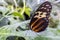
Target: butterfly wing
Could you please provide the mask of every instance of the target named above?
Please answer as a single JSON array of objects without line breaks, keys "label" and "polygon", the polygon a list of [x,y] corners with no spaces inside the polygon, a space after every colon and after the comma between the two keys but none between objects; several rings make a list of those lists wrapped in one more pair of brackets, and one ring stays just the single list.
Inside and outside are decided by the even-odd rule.
[{"label": "butterfly wing", "polygon": [[36,11],[32,17],[31,21],[30,22],[30,26],[31,30],[35,31],[36,32],[40,32],[45,30],[48,25],[49,21],[50,13],[52,9],[52,6],[50,2],[46,1],[47,2],[42,3]]}]

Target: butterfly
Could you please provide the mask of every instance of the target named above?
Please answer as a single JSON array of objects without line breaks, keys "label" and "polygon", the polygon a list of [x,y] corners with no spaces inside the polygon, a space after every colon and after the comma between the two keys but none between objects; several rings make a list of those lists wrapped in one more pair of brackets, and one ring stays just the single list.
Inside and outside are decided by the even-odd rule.
[{"label": "butterfly", "polygon": [[49,23],[49,19],[52,8],[52,6],[50,2],[46,1],[47,2],[42,3],[34,13],[34,14],[31,19],[30,24],[30,29],[34,31],[35,32],[40,32],[44,31],[47,27]]}]

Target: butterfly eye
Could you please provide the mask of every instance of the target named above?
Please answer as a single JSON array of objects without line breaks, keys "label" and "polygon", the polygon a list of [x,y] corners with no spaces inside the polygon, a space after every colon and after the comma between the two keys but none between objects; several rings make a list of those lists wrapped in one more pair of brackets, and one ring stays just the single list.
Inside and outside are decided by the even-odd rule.
[{"label": "butterfly eye", "polygon": [[46,1],[47,2],[42,3],[36,11],[34,15],[33,15],[31,20],[30,23],[30,27],[33,31],[38,32],[44,31],[47,27],[49,23],[49,19],[48,19],[50,15],[51,9],[52,11],[52,6],[50,2]]}]

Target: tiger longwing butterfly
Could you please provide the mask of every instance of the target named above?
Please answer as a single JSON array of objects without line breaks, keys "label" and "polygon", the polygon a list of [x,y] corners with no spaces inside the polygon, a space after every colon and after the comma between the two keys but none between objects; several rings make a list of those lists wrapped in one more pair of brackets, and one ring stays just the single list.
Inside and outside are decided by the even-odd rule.
[{"label": "tiger longwing butterfly", "polygon": [[50,2],[46,1],[47,2],[42,3],[39,7],[35,12],[31,19],[30,24],[31,31],[32,30],[36,32],[39,32],[44,31],[47,27],[49,23],[49,19],[51,10],[52,10],[52,6]]}]

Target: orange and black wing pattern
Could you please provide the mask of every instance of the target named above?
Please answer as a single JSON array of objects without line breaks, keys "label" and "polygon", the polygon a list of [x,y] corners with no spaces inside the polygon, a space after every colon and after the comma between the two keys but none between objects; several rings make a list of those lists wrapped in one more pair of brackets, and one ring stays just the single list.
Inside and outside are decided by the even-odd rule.
[{"label": "orange and black wing pattern", "polygon": [[36,31],[34,32],[39,32],[44,31],[47,27],[49,23],[49,19],[51,10],[52,10],[52,6],[50,2],[46,1],[47,2],[42,3],[36,11],[32,17],[30,22],[30,26],[31,30]]}]

